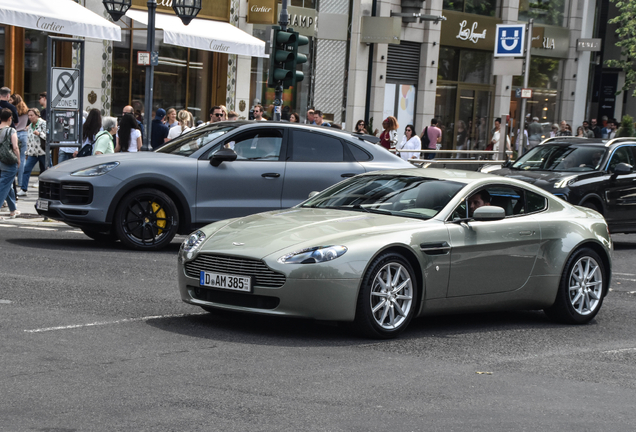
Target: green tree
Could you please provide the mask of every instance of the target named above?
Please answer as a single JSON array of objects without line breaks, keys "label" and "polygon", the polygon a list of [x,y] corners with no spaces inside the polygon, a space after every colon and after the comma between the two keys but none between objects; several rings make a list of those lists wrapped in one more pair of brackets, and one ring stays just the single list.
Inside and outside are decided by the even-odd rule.
[{"label": "green tree", "polygon": [[621,121],[621,125],[617,132],[616,137],[631,137],[635,136],[634,121],[632,117],[628,115],[624,115]]},{"label": "green tree", "polygon": [[[621,55],[623,57],[619,60],[608,60],[605,62],[608,67],[621,68],[625,73],[625,82],[623,86],[617,93],[618,95],[623,91],[627,91],[636,84],[636,71],[633,66],[634,60],[636,57],[636,0],[609,0],[614,2],[619,12],[617,16],[607,21],[611,24],[617,24],[616,34],[620,40],[615,45],[621,48]],[[632,96],[636,96],[636,88],[633,89]]]}]

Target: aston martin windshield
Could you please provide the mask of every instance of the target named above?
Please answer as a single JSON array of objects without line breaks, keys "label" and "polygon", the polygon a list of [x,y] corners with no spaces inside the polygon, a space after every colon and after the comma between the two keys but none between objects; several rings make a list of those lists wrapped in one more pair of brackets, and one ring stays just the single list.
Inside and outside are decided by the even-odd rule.
[{"label": "aston martin windshield", "polygon": [[373,176],[362,176],[351,179],[317,195],[301,205],[302,207],[321,208],[334,208],[357,211],[423,219],[428,219],[434,216],[447,205],[452,198],[463,188],[465,184],[444,180],[434,179],[411,176],[398,176],[377,175]]},{"label": "aston martin windshield", "polygon": [[220,136],[234,129],[237,126],[228,126],[227,124],[223,125],[208,127],[201,127],[188,132],[170,142],[156,151],[160,153],[166,153],[184,156],[189,156],[195,152],[213,141]]},{"label": "aston martin windshield", "polygon": [[532,149],[513,164],[512,168],[521,170],[552,171],[570,171],[574,172],[585,171],[592,171],[600,169],[600,164],[606,151],[605,147],[601,145],[575,145],[550,144],[539,146]]}]

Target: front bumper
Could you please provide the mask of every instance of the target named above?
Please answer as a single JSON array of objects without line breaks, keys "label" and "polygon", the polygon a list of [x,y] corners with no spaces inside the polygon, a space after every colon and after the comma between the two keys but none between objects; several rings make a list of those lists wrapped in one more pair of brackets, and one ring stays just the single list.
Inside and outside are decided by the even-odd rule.
[{"label": "front bumper", "polygon": [[321,320],[340,321],[354,321],[360,279],[300,279],[286,278],[284,284],[278,288],[268,288],[253,286],[253,293],[244,293],[199,286],[199,279],[188,277],[185,272],[183,264],[178,263],[178,281],[180,294],[183,301],[193,305],[273,316],[283,316],[309,318]]}]

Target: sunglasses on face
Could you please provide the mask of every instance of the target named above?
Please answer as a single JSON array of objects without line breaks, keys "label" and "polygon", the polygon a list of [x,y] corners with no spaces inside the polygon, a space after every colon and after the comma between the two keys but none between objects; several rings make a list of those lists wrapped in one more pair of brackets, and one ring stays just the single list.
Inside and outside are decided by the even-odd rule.
[{"label": "sunglasses on face", "polygon": [[223,113],[216,113],[212,115],[214,115],[214,116],[218,117],[222,117],[223,115]]},{"label": "sunglasses on face", "polygon": [[410,129],[405,129],[405,132],[412,132],[412,130]]}]

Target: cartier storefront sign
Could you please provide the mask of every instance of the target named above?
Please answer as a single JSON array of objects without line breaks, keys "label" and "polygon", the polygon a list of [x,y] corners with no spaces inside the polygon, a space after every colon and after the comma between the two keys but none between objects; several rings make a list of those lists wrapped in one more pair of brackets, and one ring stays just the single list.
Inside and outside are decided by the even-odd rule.
[{"label": "cartier storefront sign", "polygon": [[[229,22],[230,12],[230,0],[211,0],[205,1],[202,2],[202,7],[196,18],[210,19]],[[174,15],[174,11],[172,8],[172,0],[157,0],[157,12]],[[132,8],[143,10],[147,10],[147,0],[132,0]]]},{"label": "cartier storefront sign", "polygon": [[251,24],[274,24],[278,22],[277,9],[277,0],[248,0],[248,5],[247,22]]},{"label": "cartier storefront sign", "polygon": [[502,22],[500,19],[495,18],[444,10],[443,14],[447,20],[441,22],[441,45],[483,50],[494,51],[495,38],[496,34],[496,25]]}]

